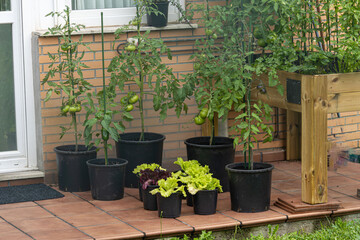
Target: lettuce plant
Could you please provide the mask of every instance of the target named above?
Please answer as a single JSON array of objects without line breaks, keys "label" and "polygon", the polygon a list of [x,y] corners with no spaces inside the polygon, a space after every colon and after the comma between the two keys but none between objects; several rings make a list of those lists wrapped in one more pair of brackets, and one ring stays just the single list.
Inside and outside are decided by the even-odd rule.
[{"label": "lettuce plant", "polygon": [[163,170],[159,168],[155,168],[154,170],[149,169],[145,169],[140,171],[140,184],[142,185],[142,189],[144,189],[144,190],[150,185],[158,185],[158,181],[162,179],[166,179],[171,176],[171,173],[165,170]]},{"label": "lettuce plant", "polygon": [[167,170],[163,168],[159,165],[155,163],[149,164],[143,163],[145,164],[138,165],[133,171],[133,172],[136,176],[140,177],[140,171],[142,170],[149,169],[153,171],[154,170],[157,168],[159,168],[161,170]]},{"label": "lettuce plant", "polygon": [[179,172],[176,173],[171,175],[173,176],[166,178],[168,179],[162,179],[158,181],[159,188],[153,190],[149,192],[154,195],[158,193],[160,193],[164,198],[168,197],[174,193],[180,192],[181,193],[185,196],[186,196],[185,187],[184,185],[180,185],[179,182],[180,182],[178,177],[179,173]]}]

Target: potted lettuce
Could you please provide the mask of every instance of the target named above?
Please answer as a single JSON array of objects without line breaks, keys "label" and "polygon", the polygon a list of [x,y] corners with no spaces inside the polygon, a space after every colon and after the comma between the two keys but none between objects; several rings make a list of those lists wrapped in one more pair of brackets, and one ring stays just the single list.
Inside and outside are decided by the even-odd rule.
[{"label": "potted lettuce", "polygon": [[206,215],[215,214],[217,205],[218,192],[222,192],[222,187],[219,180],[213,177],[211,173],[209,173],[209,166],[202,166],[195,160],[188,161],[184,161],[180,157],[175,163],[181,166],[184,175],[180,177],[181,182],[185,184],[187,192],[192,196],[193,200],[194,214]]},{"label": "potted lettuce", "polygon": [[179,172],[174,173],[166,179],[162,179],[157,182],[159,187],[149,192],[154,195],[156,194],[157,199],[158,211],[158,216],[165,218],[175,218],[180,216],[181,212],[181,199],[182,201],[181,195],[186,196],[185,186],[180,183],[179,176],[183,173]]},{"label": "potted lettuce", "polygon": [[162,167],[158,164],[154,163],[149,164],[145,163],[139,165],[133,170],[132,174],[133,173],[138,179],[139,197],[140,201],[143,201],[142,191],[142,187],[140,183],[140,171],[147,169],[153,170],[157,168],[160,168],[161,170],[165,170],[167,169],[161,168]]},{"label": "potted lettuce", "polygon": [[157,200],[155,195],[150,194],[150,191],[159,187],[158,185],[158,181],[162,179],[166,179],[171,176],[171,173],[160,167],[157,167],[154,169],[147,168],[143,170],[140,170],[139,175],[139,180],[142,191],[142,196],[144,209],[153,211],[157,210]]}]

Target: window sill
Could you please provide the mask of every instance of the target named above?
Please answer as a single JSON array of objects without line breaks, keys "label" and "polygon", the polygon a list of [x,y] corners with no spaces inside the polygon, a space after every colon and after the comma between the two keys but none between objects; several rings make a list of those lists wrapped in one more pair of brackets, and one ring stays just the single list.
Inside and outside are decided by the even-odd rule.
[{"label": "window sill", "polygon": [[1,173],[0,176],[0,181],[19,180],[24,179],[39,178],[43,178],[44,176],[44,172],[36,170],[30,170],[28,171],[22,171],[5,173]]},{"label": "window sill", "polygon": [[[168,23],[168,25],[164,27],[163,27],[141,26],[140,30],[143,31],[158,31],[175,30],[198,29],[198,24],[192,24],[190,25],[186,23]],[[78,32],[77,32],[72,35],[83,35],[100,34],[101,32],[101,28],[99,27],[90,27],[83,29]],[[108,27],[104,27],[104,33],[106,34],[113,33],[121,26],[106,26]],[[45,35],[46,30],[42,30],[40,31],[36,31],[35,34],[41,37],[44,36],[54,36],[52,35]],[[137,27],[133,26],[128,26],[131,28],[125,31],[126,32],[135,32]]]}]

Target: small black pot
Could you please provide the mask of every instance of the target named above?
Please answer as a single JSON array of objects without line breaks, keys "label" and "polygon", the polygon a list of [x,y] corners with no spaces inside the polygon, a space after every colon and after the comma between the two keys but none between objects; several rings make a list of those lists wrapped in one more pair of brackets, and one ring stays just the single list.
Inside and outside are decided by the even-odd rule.
[{"label": "small black pot", "polygon": [[129,163],[128,162],[126,173],[126,187],[134,188],[138,187],[138,177],[131,172],[139,165],[145,163],[149,164],[154,163],[159,164],[161,167],[162,162],[163,148],[163,143],[165,139],[165,135],[154,133],[150,133],[148,132],[144,134],[145,140],[143,141],[139,141],[140,133],[129,133],[121,134],[118,142],[116,142],[116,150],[117,158],[127,159]]},{"label": "small black pot", "polygon": [[59,190],[67,192],[79,192],[86,191],[90,190],[89,176],[88,172],[88,168],[86,164],[86,160],[95,159],[97,155],[96,147],[93,147],[89,150],[86,146],[82,145],[78,145],[78,151],[75,151],[75,145],[63,145],[53,148],[56,154],[56,158],[58,170],[58,178]]},{"label": "small black pot", "polygon": [[193,205],[193,195],[191,195],[191,194],[187,192],[186,195],[187,193],[186,200],[187,206],[188,206],[192,207]]},{"label": "small black pot", "polygon": [[148,185],[146,189],[142,189],[143,203],[144,209],[147,210],[154,211],[158,209],[157,206],[157,199],[156,195],[151,194],[150,191],[152,191],[154,189],[160,187],[157,185]]},{"label": "small black pot", "polygon": [[231,210],[238,212],[260,212],[269,210],[270,205],[271,185],[272,170],[274,167],[273,165],[265,163],[254,163],[254,170],[247,170],[247,164],[243,163],[233,163],[226,166],[226,170],[228,171],[230,184]]},{"label": "small black pot", "polygon": [[161,2],[159,3],[152,3],[152,7],[158,10],[161,14],[155,15],[157,14],[153,13],[147,14],[147,24],[150,26],[159,27],[163,27],[167,25],[168,19],[168,10],[169,2]]},{"label": "small black pot", "polygon": [[224,192],[229,191],[229,184],[227,172],[225,170],[226,165],[234,162],[235,153],[235,149],[233,145],[233,139],[225,137],[214,137],[215,144],[209,146],[210,137],[196,137],[185,140],[187,151],[187,156],[188,160],[196,160],[202,165],[208,165],[212,174],[213,172],[213,177],[219,179],[222,186]]},{"label": "small black pot", "polygon": [[158,215],[159,217],[168,218],[175,218],[180,216],[181,212],[181,194],[179,193],[174,193],[168,197],[166,198],[162,196],[158,193],[157,195],[156,193],[157,198],[158,210]]},{"label": "small black pot", "polygon": [[142,203],[143,201],[143,192],[142,194],[143,191],[142,186],[139,181],[138,185],[139,193],[139,199]]},{"label": "small black pot", "polygon": [[100,200],[115,200],[123,198],[124,194],[125,176],[125,171],[128,161],[124,159],[115,158],[117,159],[109,159],[109,164],[105,165],[105,159],[93,159],[87,161],[89,172],[91,191],[93,199]]},{"label": "small black pot", "polygon": [[193,194],[193,200],[194,212],[195,214],[204,215],[208,215],[215,214],[216,212],[217,204],[218,192],[215,188],[215,190],[202,190],[198,191],[194,196]]}]

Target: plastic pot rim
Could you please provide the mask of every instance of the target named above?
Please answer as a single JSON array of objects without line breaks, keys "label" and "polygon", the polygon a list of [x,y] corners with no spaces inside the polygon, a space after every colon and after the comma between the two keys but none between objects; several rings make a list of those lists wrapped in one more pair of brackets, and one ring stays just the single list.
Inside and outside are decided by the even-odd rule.
[{"label": "plastic pot rim", "polygon": [[210,141],[210,137],[208,136],[202,136],[200,137],[195,137],[189,138],[184,141],[184,144],[189,146],[201,148],[214,148],[212,149],[219,148],[224,148],[233,147],[233,143],[234,139],[229,137],[225,137],[215,136],[214,138],[216,142],[216,139],[221,139],[229,141],[229,143],[212,145],[206,144],[208,145],[194,143],[189,141],[193,141],[199,139],[209,139]]},{"label": "plastic pot rim", "polygon": [[[71,144],[67,145],[63,145],[57,146],[53,149],[55,153],[58,153],[66,155],[66,154],[71,155],[84,155],[98,151],[97,150],[97,149],[94,145],[90,150],[84,151],[68,151],[59,149],[59,148],[74,147],[75,147],[75,144]],[[86,147],[88,146],[81,144],[77,145],[80,146],[88,148]]]},{"label": "plastic pot rim", "polygon": [[262,173],[272,171],[274,167],[272,164],[266,163],[254,162],[254,165],[262,165],[265,167],[261,169],[250,170],[246,169],[235,169],[234,167],[247,165],[247,163],[231,163],[225,166],[226,171],[231,172],[237,173],[248,174]]},{"label": "plastic pot rim", "polygon": [[[95,159],[91,159],[86,162],[88,166],[100,168],[121,167],[128,164],[128,161],[124,159],[120,158],[110,158],[107,160],[112,161],[119,161],[123,163],[112,164],[110,165],[104,165],[104,158],[97,158]],[[100,161],[103,163],[98,164],[94,163],[96,161]]]},{"label": "plastic pot rim", "polygon": [[121,143],[119,142],[126,143],[133,143],[142,144],[146,144],[163,141],[166,139],[165,135],[158,133],[148,132],[144,132],[144,135],[149,134],[157,135],[158,138],[151,140],[137,141],[139,140],[129,140],[121,138],[122,136],[131,135],[136,135],[136,134],[140,135],[142,133],[140,132],[129,132],[131,133],[126,133],[120,134],[120,139],[116,142]]}]

